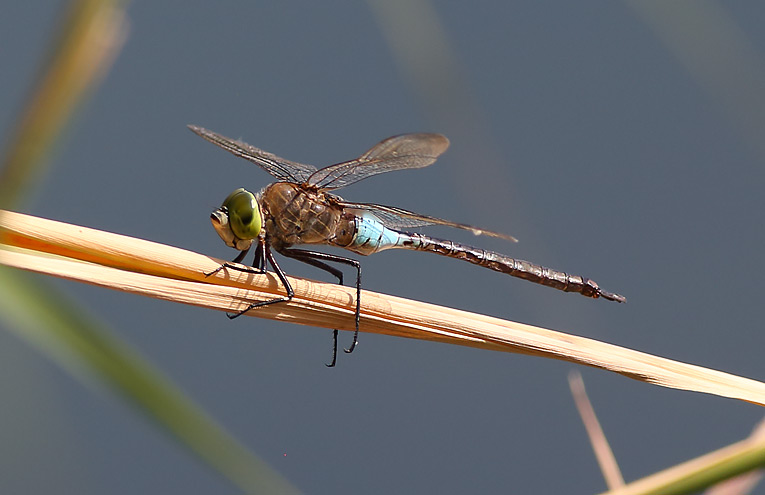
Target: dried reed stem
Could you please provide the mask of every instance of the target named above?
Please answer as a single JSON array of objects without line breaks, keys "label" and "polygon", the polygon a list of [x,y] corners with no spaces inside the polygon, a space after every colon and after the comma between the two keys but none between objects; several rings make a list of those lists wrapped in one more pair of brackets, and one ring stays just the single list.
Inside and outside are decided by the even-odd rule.
[{"label": "dried reed stem", "polygon": [[[0,264],[162,299],[231,312],[244,308],[252,302],[284,294],[283,288],[274,274],[258,275],[223,269],[210,278],[203,275],[220,266],[222,260],[177,248],[116,234],[0,210]],[[709,393],[765,405],[765,383],[698,366],[683,363],[586,338],[505,320],[363,290],[361,309],[361,331],[462,345],[486,349],[547,357],[609,370],[631,378],[667,387]],[[290,277],[295,293],[293,301],[252,310],[249,315],[313,326],[349,330],[354,328],[354,288]]]}]

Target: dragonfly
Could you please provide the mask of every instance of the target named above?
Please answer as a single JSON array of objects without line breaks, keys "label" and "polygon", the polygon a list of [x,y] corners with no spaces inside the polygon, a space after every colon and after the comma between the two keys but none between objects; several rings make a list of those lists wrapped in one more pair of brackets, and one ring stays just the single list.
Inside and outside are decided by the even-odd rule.
[{"label": "dragonfly", "polygon": [[[293,288],[273,255],[273,251],[326,271],[343,283],[343,271],[327,263],[338,263],[350,266],[356,271],[355,330],[352,344],[343,350],[349,354],[357,346],[360,318],[361,284],[361,266],[358,260],[333,254],[293,247],[297,245],[326,245],[340,247],[363,256],[394,248],[430,252],[457,259],[560,290],[622,303],[626,297],[602,289],[592,279],[556,270],[487,250],[410,231],[420,227],[440,225],[517,242],[512,236],[409,211],[398,207],[367,203],[350,202],[330,192],[378,174],[399,170],[423,168],[431,164],[449,147],[449,140],[441,134],[427,133],[402,134],[385,139],[357,158],[321,168],[284,159],[241,141],[232,139],[198,126],[189,125],[190,130],[206,140],[259,166],[277,180],[255,193],[239,187],[210,215],[213,226],[225,244],[241,252],[231,263],[226,263],[208,275],[225,268],[265,274],[269,263],[286,290],[287,295],[253,303],[236,314],[227,314],[233,319],[254,309],[291,300],[294,296]],[[255,243],[255,261],[251,269],[238,266]],[[338,330],[333,331],[333,353],[329,368],[336,365]]]}]

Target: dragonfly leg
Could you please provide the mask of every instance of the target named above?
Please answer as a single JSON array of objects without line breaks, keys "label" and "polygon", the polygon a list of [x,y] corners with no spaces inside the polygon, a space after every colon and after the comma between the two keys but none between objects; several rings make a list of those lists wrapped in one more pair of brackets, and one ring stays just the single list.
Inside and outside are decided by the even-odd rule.
[{"label": "dragonfly leg", "polygon": [[[311,265],[328,272],[337,278],[340,285],[343,285],[343,275],[342,271],[312,257],[305,253],[311,253],[313,252],[300,249],[285,249],[281,251],[283,255]],[[331,363],[325,365],[328,367],[334,367],[336,363],[337,353],[338,333],[338,329],[333,329],[333,350]]]},{"label": "dragonfly leg", "polygon": [[254,263],[252,268],[246,268],[236,265],[241,263],[249,251],[250,248],[243,250],[230,262],[226,262],[222,264],[217,268],[209,273],[204,273],[205,277],[211,276],[224,269],[232,269],[240,272],[262,274],[266,273],[265,268],[265,241],[263,240],[258,242],[255,253]]},{"label": "dragonfly leg", "polygon": [[[294,249],[283,249],[280,253],[286,256],[312,265],[328,272],[332,274],[338,278],[340,284],[343,284],[343,273],[338,269],[327,265],[324,261],[334,262],[346,264],[355,268],[357,272],[356,285],[355,331],[353,341],[349,348],[343,350],[348,353],[353,351],[358,342],[358,337],[360,318],[361,276],[361,271],[360,262],[353,259],[320,252],[292,248]],[[332,363],[326,366],[331,367],[335,365],[337,349],[337,336],[338,332],[335,328],[333,335],[333,358]]]},{"label": "dragonfly leg", "polygon": [[210,272],[204,273],[205,277],[209,277],[217,273],[225,268],[237,268],[233,266],[232,267],[231,263],[240,263],[244,258],[250,249],[248,248],[239,253],[236,258],[229,263],[229,262],[224,263],[214,270]]},{"label": "dragonfly leg", "polygon": [[266,272],[265,267],[266,261],[271,264],[276,274],[284,286],[288,296],[275,298],[250,304],[248,307],[234,314],[226,314],[230,319],[234,319],[244,314],[253,309],[277,303],[290,301],[294,296],[294,291],[285,274],[276,261],[272,253],[268,244],[264,240],[259,243],[256,253],[256,261],[261,267],[257,269],[247,269],[234,265],[228,267],[242,272],[262,274]]}]

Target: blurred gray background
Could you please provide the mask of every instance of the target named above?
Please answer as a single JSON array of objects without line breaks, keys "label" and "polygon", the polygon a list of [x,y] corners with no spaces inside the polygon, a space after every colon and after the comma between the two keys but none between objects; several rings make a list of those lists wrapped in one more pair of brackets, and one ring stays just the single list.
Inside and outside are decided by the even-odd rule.
[{"label": "blurred gray background", "polygon": [[[362,259],[367,289],[555,329],[757,379],[765,379],[762,282],[764,278],[765,130],[765,5],[761,2],[672,2],[673,10],[655,11],[661,2],[442,2],[431,5],[402,2],[403,19],[391,13],[392,2],[221,2],[136,2],[129,7],[130,37],[110,73],[59,144],[52,171],[23,207],[24,212],[165,243],[228,259],[237,253],[223,245],[209,224],[209,212],[236,186],[257,190],[272,179],[264,171],[201,140],[184,127],[191,122],[248,142],[286,158],[319,166],[353,158],[384,137],[405,132],[445,132],[452,148],[431,168],[378,176],[339,192],[349,200],[380,202],[512,234],[521,240],[517,245],[435,229],[429,231],[595,279],[603,288],[627,295],[626,306],[566,294],[452,260],[419,253],[390,251]],[[606,489],[569,393],[566,377],[573,366],[557,361],[364,334],[356,351],[330,370],[331,331],[249,318],[227,321],[224,314],[61,281],[54,281],[111,324],[245,444],[306,493],[593,493]],[[235,493],[233,488],[114,394],[95,394],[9,333],[1,333],[0,490],[6,493]],[[744,438],[762,414],[762,408],[732,400],[656,387],[598,370],[579,368],[626,479],[632,480]],[[6,2],[0,20],[0,136],[7,137],[61,15],[63,1]],[[284,260],[287,273],[329,281],[333,279],[308,266]]]}]

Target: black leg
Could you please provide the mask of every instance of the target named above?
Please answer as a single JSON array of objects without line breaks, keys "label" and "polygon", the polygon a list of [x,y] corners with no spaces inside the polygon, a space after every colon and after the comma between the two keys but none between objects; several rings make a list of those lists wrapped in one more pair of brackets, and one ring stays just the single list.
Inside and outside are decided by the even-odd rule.
[{"label": "black leg", "polygon": [[[286,276],[274,258],[266,239],[259,238],[255,253],[254,268],[248,268],[226,263],[206,276],[211,275],[225,268],[247,273],[263,274],[266,273],[265,267],[267,262],[271,264],[276,274],[284,286],[287,293],[287,297],[279,297],[250,304],[248,307],[234,314],[226,314],[230,319],[234,319],[253,309],[264,306],[280,302],[285,302],[291,300],[294,295],[294,291]],[[245,256],[248,250],[244,250],[230,263],[240,263]]]},{"label": "black leg", "polygon": [[[266,264],[270,263],[287,291],[287,296],[275,298],[250,304],[247,308],[234,314],[226,314],[230,319],[234,319],[251,310],[268,305],[291,300],[294,296],[294,291],[286,276],[276,261],[268,243],[264,238],[258,238],[253,267],[249,269],[233,263],[240,263],[244,259],[249,249],[243,250],[232,262],[223,264],[215,270],[204,275],[210,276],[223,269],[232,269],[240,272],[261,274],[266,273]],[[342,271],[325,263],[325,261],[341,263],[352,266],[357,270],[356,285],[355,329],[353,341],[349,348],[343,350],[348,353],[353,351],[358,342],[358,337],[360,317],[361,275],[360,263],[356,260],[320,252],[298,249],[283,249],[279,251],[283,255],[306,263],[328,272],[337,278],[340,284],[343,284],[343,275]],[[333,355],[331,363],[325,366],[334,367],[336,363],[338,339],[338,329],[333,329]]]},{"label": "black leg", "polygon": [[209,273],[205,273],[205,277],[211,276],[223,269],[232,269],[240,272],[262,274],[266,273],[265,268],[265,240],[259,239],[256,247],[255,256],[252,268],[245,268],[235,265],[241,263],[249,251],[250,248],[243,250],[230,262],[223,263],[217,268]]},{"label": "black leg", "polygon": [[[341,286],[343,283],[343,275],[342,271],[315,259],[305,254],[305,250],[297,249],[285,249],[280,253],[286,256],[311,265],[328,272],[337,278]],[[333,328],[333,347],[331,363],[324,365],[328,367],[333,367],[336,366],[338,338],[338,330]]]},{"label": "black leg", "polygon": [[[249,246],[247,249],[243,250],[239,253],[235,259],[230,262],[224,263],[214,270],[208,273],[204,273],[205,277],[209,277],[215,274],[225,268],[229,268],[236,269],[242,271],[241,268],[231,265],[231,263],[240,263],[245,257],[249,250]],[[256,254],[257,257],[257,251]]]},{"label": "black leg", "polygon": [[[335,255],[314,251],[299,249],[284,249],[279,252],[285,256],[313,265],[336,276],[342,285],[343,280],[343,276],[341,271],[324,263],[326,261],[341,263],[352,266],[357,270],[356,285],[355,331],[353,341],[349,348],[344,350],[347,354],[353,351],[358,342],[358,337],[360,317],[361,275],[360,263],[356,260]],[[332,363],[326,366],[334,366],[336,361],[337,345],[337,330],[335,329],[333,335],[334,346]]]},{"label": "black leg", "polygon": [[331,274],[336,277],[341,285],[343,284],[343,275],[342,271],[323,262],[316,259],[311,255],[315,252],[299,249],[290,248],[292,249],[283,249],[280,254],[314,266]]},{"label": "black leg", "polygon": [[325,364],[325,366],[330,367],[334,367],[336,363],[337,356],[338,340],[338,331],[337,329],[333,329],[333,343],[332,360],[330,364]]},{"label": "black leg", "polygon": [[266,265],[266,243],[265,239],[259,239],[256,247],[254,260],[253,261],[253,267],[255,267],[263,273],[265,273]]},{"label": "black leg", "polygon": [[[233,315],[227,314],[230,319],[234,319],[251,310],[257,308],[277,303],[290,301],[294,296],[294,291],[285,274],[276,261],[272,254],[268,245],[266,244],[264,248],[265,257],[272,266],[278,277],[284,286],[287,293],[287,297],[279,297],[264,301],[253,303],[243,310]],[[255,272],[258,273],[265,273],[265,269],[261,272]]]}]

